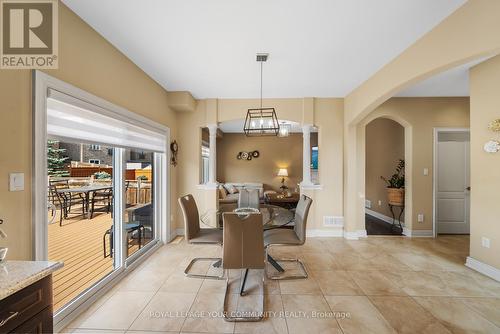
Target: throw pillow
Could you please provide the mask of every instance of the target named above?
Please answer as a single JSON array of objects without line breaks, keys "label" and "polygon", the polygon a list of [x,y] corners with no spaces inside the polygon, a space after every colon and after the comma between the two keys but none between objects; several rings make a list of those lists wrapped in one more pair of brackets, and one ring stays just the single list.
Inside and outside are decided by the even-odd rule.
[{"label": "throw pillow", "polygon": [[239,192],[239,191],[234,185],[230,185],[228,189],[228,192],[231,194],[235,194]]},{"label": "throw pillow", "polygon": [[227,193],[225,188],[222,186],[220,186],[219,189],[219,198],[221,199],[225,199],[227,197]]}]

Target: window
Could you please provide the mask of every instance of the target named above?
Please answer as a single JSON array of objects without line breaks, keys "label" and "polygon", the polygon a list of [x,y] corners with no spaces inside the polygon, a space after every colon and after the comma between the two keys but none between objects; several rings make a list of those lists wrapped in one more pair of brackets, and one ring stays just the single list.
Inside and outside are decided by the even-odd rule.
[{"label": "window", "polygon": [[201,161],[202,165],[201,172],[201,184],[205,184],[209,182],[209,159],[210,151],[208,145],[208,143],[203,142],[201,149],[201,156],[202,160]]},{"label": "window", "polygon": [[100,160],[98,159],[89,159],[89,160],[88,162],[92,164],[100,164]]},{"label": "window", "polygon": [[89,145],[89,150],[96,151],[97,151],[101,150],[101,146],[96,144],[93,144]]}]

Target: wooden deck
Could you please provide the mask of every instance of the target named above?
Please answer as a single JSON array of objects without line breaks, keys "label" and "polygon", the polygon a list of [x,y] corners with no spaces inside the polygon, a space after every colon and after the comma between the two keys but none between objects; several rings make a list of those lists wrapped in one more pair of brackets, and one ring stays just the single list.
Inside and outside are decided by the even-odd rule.
[{"label": "wooden deck", "polygon": [[[93,218],[89,219],[73,214],[67,219],[63,220],[63,227],[59,226],[59,215],[53,224],[49,225],[48,234],[48,258],[52,261],[64,261],[64,267],[53,274],[54,311],[58,310],[85,290],[113,271],[114,266],[112,258],[108,257],[104,258],[103,251],[103,237],[105,233],[113,224],[111,214],[101,213],[96,213]],[[132,254],[138,249],[138,245],[132,245],[128,254]],[[82,209],[74,208],[71,212],[80,213]],[[109,253],[109,239],[106,237],[107,247]]]}]

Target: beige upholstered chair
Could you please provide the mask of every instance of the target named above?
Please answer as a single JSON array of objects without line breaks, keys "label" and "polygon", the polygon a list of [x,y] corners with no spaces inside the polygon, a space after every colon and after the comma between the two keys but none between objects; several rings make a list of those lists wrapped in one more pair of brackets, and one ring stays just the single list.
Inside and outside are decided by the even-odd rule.
[{"label": "beige upholstered chair", "polygon": [[259,191],[255,189],[252,190],[242,189],[239,191],[238,204],[238,208],[252,208],[259,209],[260,204]]},{"label": "beige upholstered chair", "polygon": [[[222,230],[214,228],[200,228],[200,219],[198,209],[194,197],[190,194],[180,197],[178,200],[184,217],[185,237],[188,243],[195,244],[212,244],[222,246],[223,238]],[[219,276],[204,275],[198,274],[190,274],[189,271],[196,262],[201,261],[208,261],[215,262],[214,266],[220,266],[221,258],[194,258],[186,268],[184,272],[186,276],[191,277],[200,278],[223,279],[223,273]]]},{"label": "beige upholstered chair", "polygon": [[295,224],[293,229],[278,228],[266,230],[264,233],[264,241],[266,253],[266,259],[279,262],[297,262],[304,274],[296,275],[268,275],[268,278],[273,279],[290,279],[307,278],[308,275],[304,265],[299,259],[273,259],[267,256],[267,254],[272,246],[299,246],[304,244],[306,240],[306,227],[309,210],[312,203],[312,199],[302,194],[301,196],[295,212],[294,223]]},{"label": "beige upholstered chair", "polygon": [[[244,290],[247,276],[249,269],[264,269],[265,265],[265,256],[263,236],[263,226],[262,215],[259,213],[242,214],[232,213],[223,213],[223,220],[224,227],[223,238],[223,257],[222,264],[223,268],[226,273],[226,289],[224,301],[224,318],[228,321],[258,321],[263,318],[264,306],[264,282],[262,278],[261,288],[262,302],[262,311],[258,311],[256,316],[234,316],[229,312],[227,303],[229,283],[229,269],[245,269],[245,273],[241,280],[240,295],[245,296]],[[239,302],[245,302],[244,298],[240,298]]]}]

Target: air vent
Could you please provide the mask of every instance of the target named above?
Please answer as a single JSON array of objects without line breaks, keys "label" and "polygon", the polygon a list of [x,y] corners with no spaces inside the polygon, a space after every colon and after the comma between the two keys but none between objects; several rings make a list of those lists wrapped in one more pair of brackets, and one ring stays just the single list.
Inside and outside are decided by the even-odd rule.
[{"label": "air vent", "polygon": [[268,58],[269,54],[267,53],[258,53],[256,58],[257,62],[266,62]]},{"label": "air vent", "polygon": [[336,227],[343,227],[344,223],[344,218],[340,216],[324,216],[323,219],[323,226]]}]

